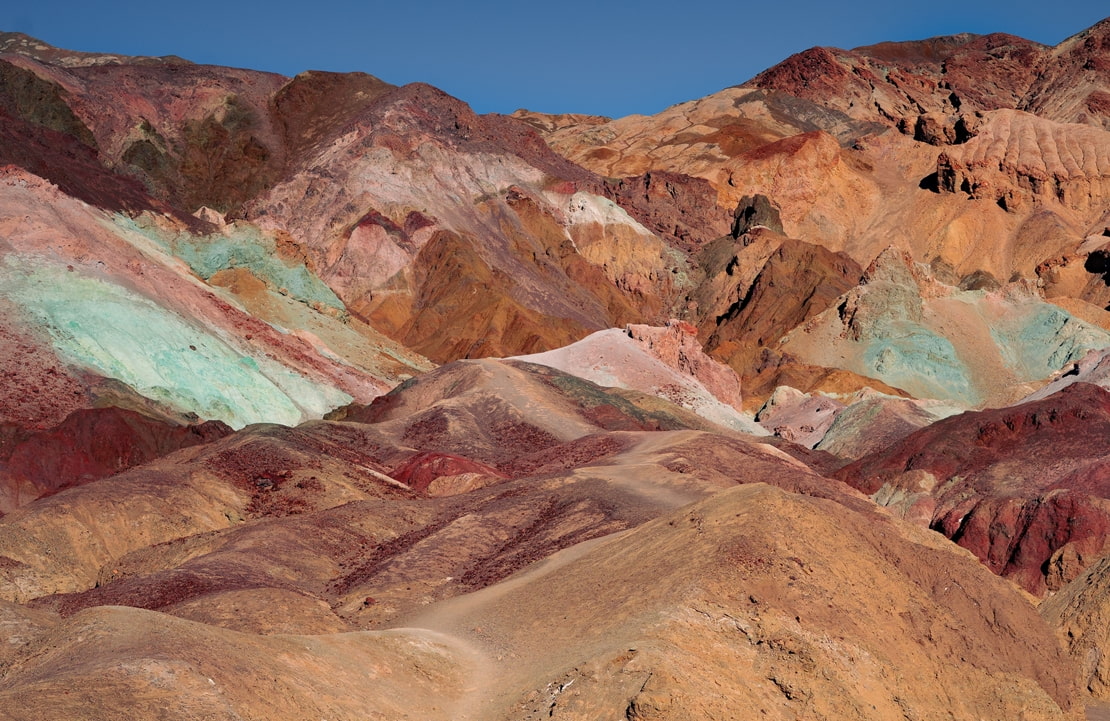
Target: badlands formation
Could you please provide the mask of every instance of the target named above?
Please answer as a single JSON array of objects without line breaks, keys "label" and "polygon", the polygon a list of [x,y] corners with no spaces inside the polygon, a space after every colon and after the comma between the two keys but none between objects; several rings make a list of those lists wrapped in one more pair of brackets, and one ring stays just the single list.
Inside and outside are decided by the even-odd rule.
[{"label": "badlands formation", "polygon": [[799,53],[738,86],[646,116],[482,115],[430,85],[393,86],[369,75],[306,72],[294,77],[159,58],[73,53],[16,33],[0,39],[0,719],[603,719],[1099,719],[1110,707],[1110,135],[1110,19],[1051,48],[1008,35],[967,35]]}]

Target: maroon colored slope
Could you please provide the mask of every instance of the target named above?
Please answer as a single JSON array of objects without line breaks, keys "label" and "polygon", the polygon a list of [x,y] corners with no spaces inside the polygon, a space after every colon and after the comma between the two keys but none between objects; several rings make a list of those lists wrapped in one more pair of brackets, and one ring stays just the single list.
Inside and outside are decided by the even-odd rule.
[{"label": "maroon colored slope", "polygon": [[69,487],[97,480],[161,457],[179,449],[215,440],[231,433],[231,429],[219,420],[192,425],[179,425],[154,419],[133,411],[109,406],[109,408],[75,410],[59,426],[43,431],[26,431],[9,425],[7,433],[0,437],[0,510],[5,512],[41,496]]},{"label": "maroon colored slope", "polygon": [[1048,47],[1004,33],[980,36],[966,34],[904,43],[883,43],[851,50],[817,47],[796,54],[753,78],[749,84],[759,88],[779,90],[801,98],[843,110],[853,117],[894,123],[930,112],[967,112],[1018,107],[1049,56]]},{"label": "maroon colored slope", "polygon": [[923,472],[935,478],[932,494],[936,504],[930,525],[974,553],[995,572],[1010,578],[1037,594],[1060,587],[1103,552],[1110,530],[1110,457],[1105,449],[1110,437],[1110,393],[1096,385],[1076,383],[1045,399],[1008,408],[966,413],[940,421],[911,435],[889,449],[865,457],[841,469],[836,476],[865,493],[874,494],[885,487],[909,493],[918,492]]}]

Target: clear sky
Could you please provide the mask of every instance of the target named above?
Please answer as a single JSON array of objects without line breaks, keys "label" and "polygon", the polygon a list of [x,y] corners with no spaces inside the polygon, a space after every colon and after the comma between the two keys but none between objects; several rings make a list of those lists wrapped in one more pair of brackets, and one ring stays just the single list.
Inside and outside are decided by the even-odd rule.
[{"label": "clear sky", "polygon": [[510,112],[521,107],[547,112],[577,112],[610,115],[645,114],[740,83],[795,52],[818,44],[848,48],[889,40],[908,40],[961,32],[1006,32],[1053,45],[1110,15],[1106,0],[965,0],[949,3],[878,0],[759,0],[643,0],[636,2],[609,0],[409,0],[405,1],[273,0],[264,3],[229,0],[7,0],[0,4],[0,30],[23,32],[65,49],[140,55],[178,55],[196,62],[269,70],[290,76],[307,69],[368,72],[394,84],[429,82],[470,103],[479,112]]}]

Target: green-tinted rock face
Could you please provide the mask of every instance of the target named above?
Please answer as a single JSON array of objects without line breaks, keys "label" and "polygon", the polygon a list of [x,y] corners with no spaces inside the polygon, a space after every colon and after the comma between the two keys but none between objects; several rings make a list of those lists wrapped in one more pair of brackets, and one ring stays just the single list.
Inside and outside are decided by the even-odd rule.
[{"label": "green-tinted rock face", "polygon": [[979,400],[969,381],[970,371],[957,355],[951,342],[922,326],[909,321],[890,322],[879,337],[869,339],[863,354],[864,374],[878,378],[895,387],[913,387],[921,397],[956,399],[971,403]]},{"label": "green-tinted rock face", "polygon": [[1033,379],[1045,378],[1069,364],[1082,358],[1089,350],[1110,347],[1110,333],[1077,319],[1056,306],[1045,304],[1030,304],[1026,313],[998,319],[991,327],[991,333],[1005,362],[1019,375]]},{"label": "green-tinted rock face", "polygon": [[58,355],[68,363],[126,383],[140,393],[206,419],[220,419],[237,428],[256,422],[277,422],[291,425],[352,400],[346,393],[310,381],[262,355],[255,356],[234,339],[225,339],[119,285],[25,257],[8,255],[0,266],[0,284],[13,300],[49,332]]},{"label": "green-tinted rock face", "polygon": [[204,236],[195,236],[187,233],[167,234],[155,228],[143,225],[123,216],[117,216],[117,222],[127,230],[136,231],[152,240],[168,252],[184,261],[200,277],[207,280],[220,271],[237,268],[246,269],[273,288],[310,305],[328,307],[341,311],[346,308],[332,290],[302,263],[281,258],[273,238],[252,226],[230,226],[221,233]]}]

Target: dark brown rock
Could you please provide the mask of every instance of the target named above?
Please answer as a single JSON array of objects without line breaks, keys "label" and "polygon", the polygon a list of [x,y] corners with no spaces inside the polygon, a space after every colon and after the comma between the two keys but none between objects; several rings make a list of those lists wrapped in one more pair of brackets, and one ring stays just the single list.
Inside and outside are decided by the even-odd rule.
[{"label": "dark brown rock", "polygon": [[704,319],[701,323],[702,332],[709,336],[705,346],[712,355],[725,361],[745,379],[756,374],[756,360],[765,348],[771,346],[788,331],[830,307],[837,298],[859,282],[863,270],[850,257],[802,241],[784,238],[778,248],[770,256],[744,294],[717,317]]},{"label": "dark brown rock", "polygon": [[604,180],[605,194],[624,208],[641,223],[681,250],[691,254],[706,243],[724,234],[728,229],[727,216],[716,203],[716,192],[706,180],[668,171],[656,171],[635,177]]}]

